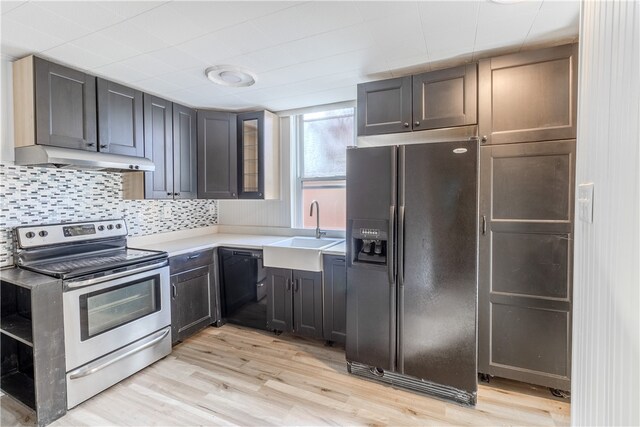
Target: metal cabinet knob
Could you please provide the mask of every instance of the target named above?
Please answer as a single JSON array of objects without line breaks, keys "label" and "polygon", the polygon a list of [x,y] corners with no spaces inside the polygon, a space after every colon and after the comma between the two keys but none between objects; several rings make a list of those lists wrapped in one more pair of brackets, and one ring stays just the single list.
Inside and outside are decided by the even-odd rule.
[{"label": "metal cabinet knob", "polygon": [[129,169],[134,169],[134,165],[129,165]]},{"label": "metal cabinet knob", "polygon": [[175,196],[179,196],[181,194],[177,192],[172,194]]},{"label": "metal cabinet knob", "polygon": [[420,124],[420,122],[419,121],[415,121],[414,124],[414,126],[419,126]]},{"label": "metal cabinet knob", "polygon": [[409,127],[409,123],[408,122],[404,122],[404,127]]},{"label": "metal cabinet knob", "polygon": [[138,170],[140,169],[140,166],[139,165],[135,165],[135,169]]},{"label": "metal cabinet knob", "polygon": [[87,143],[88,148],[89,147],[92,147],[96,145],[95,143]]},{"label": "metal cabinet knob", "polygon": [[101,144],[100,147],[102,149],[108,148],[108,145],[106,144]]},{"label": "metal cabinet knob", "polygon": [[170,192],[167,193],[168,196],[172,196],[172,193]]},{"label": "metal cabinet knob", "polygon": [[481,141],[482,143],[486,143],[488,140],[488,138],[485,134],[483,137],[482,135]]}]

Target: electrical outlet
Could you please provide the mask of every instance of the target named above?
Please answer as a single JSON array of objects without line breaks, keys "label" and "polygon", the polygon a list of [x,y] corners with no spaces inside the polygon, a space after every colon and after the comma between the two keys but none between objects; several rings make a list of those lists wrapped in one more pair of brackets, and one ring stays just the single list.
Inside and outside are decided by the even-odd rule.
[{"label": "electrical outlet", "polygon": [[208,207],[208,214],[211,215],[215,215],[216,213],[216,209],[215,205],[211,204]]},{"label": "electrical outlet", "polygon": [[172,215],[172,212],[171,205],[166,205],[162,207],[163,219],[171,219]]},{"label": "electrical outlet", "polygon": [[578,216],[581,221],[588,223],[593,223],[593,205],[594,183],[586,183],[578,185]]}]

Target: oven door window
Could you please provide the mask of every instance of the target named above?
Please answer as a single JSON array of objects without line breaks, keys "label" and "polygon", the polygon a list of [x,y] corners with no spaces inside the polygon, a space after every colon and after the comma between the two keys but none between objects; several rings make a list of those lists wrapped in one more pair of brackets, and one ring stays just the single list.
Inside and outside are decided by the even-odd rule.
[{"label": "oven door window", "polygon": [[81,337],[82,341],[123,325],[144,317],[161,309],[160,296],[160,274],[155,276],[86,294],[80,296],[80,309]]}]

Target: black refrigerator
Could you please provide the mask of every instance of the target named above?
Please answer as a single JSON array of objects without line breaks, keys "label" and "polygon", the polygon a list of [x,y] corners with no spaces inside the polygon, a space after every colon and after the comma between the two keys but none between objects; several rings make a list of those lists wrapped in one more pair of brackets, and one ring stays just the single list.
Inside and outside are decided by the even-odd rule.
[{"label": "black refrigerator", "polygon": [[352,148],[347,151],[347,325],[346,354],[348,369],[351,373],[470,405],[475,405],[477,389],[477,320],[478,166],[478,148],[476,140],[459,142],[440,142],[395,146]]}]

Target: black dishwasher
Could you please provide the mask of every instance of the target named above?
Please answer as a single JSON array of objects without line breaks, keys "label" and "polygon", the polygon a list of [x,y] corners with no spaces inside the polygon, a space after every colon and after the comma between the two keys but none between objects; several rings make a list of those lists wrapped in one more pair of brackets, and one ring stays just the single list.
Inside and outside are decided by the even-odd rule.
[{"label": "black dishwasher", "polygon": [[221,315],[222,321],[254,328],[267,330],[267,318],[266,275],[262,259],[262,251],[256,250],[225,248],[219,248]]}]

